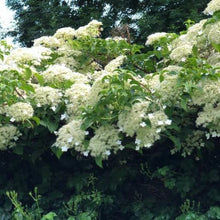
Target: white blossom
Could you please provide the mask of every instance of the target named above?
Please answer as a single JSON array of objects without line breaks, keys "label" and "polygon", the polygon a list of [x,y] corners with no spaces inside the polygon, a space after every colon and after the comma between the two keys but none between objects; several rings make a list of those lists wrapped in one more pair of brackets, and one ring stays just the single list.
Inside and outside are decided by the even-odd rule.
[{"label": "white blossom", "polygon": [[140,146],[136,146],[135,150],[137,151],[140,150]]},{"label": "white blossom", "polygon": [[117,145],[121,145],[122,142],[119,140],[115,143],[117,143]]},{"label": "white blossom", "polygon": [[160,133],[161,132],[161,128],[158,128],[156,131],[156,133]]},{"label": "white blossom", "polygon": [[66,146],[62,146],[61,149],[62,152],[66,152],[68,149],[68,147]]},{"label": "white blossom", "polygon": [[164,125],[164,122],[162,121],[158,121],[158,125]]},{"label": "white blossom", "polygon": [[121,145],[120,147],[119,145],[119,149],[122,151],[125,147]]},{"label": "white blossom", "polygon": [[89,153],[89,151],[85,151],[84,153],[83,151],[83,155],[86,157],[88,157]]},{"label": "white blossom", "polygon": [[140,125],[142,127],[146,127],[146,123],[145,122],[141,122]]},{"label": "white blossom", "polygon": [[171,125],[172,121],[173,120],[169,120],[169,119],[165,121],[166,126],[167,125]]},{"label": "white blossom", "polygon": [[85,135],[89,135],[89,131],[85,131]]},{"label": "white blossom", "polygon": [[150,119],[154,118],[154,114],[153,113],[149,113],[148,115],[149,119]]},{"label": "white blossom", "polygon": [[71,143],[73,139],[73,137],[69,137],[67,140],[68,143]]},{"label": "white blossom", "polygon": [[108,157],[111,153],[110,150],[106,150],[105,153]]},{"label": "white blossom", "polygon": [[140,139],[136,139],[135,142],[135,144],[140,145],[141,141]]},{"label": "white blossom", "polygon": [[51,108],[55,113],[56,109],[56,106],[52,106]]}]

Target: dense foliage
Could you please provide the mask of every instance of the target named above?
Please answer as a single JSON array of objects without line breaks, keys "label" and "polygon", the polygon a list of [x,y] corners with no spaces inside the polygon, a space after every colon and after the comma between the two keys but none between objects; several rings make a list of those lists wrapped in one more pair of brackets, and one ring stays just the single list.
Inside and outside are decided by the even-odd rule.
[{"label": "dense foliage", "polygon": [[208,2],[208,0],[155,0],[146,1],[140,0],[133,1],[133,0],[126,1],[120,0],[92,0],[94,1],[86,0],[39,0],[7,0],[7,5],[16,12],[15,17],[17,23],[15,31],[11,32],[12,35],[17,37],[17,40],[27,46],[33,46],[33,40],[42,36],[51,35],[59,28],[69,26],[75,28],[85,25],[93,19],[98,20],[103,23],[103,27],[104,31],[102,33],[103,37],[116,36],[126,36],[131,38],[134,42],[144,43],[146,36],[152,33],[160,31],[178,32],[185,28],[184,25],[184,21],[191,19],[197,22],[203,17],[202,11]]},{"label": "dense foliage", "polygon": [[167,219],[220,219],[220,192],[219,188],[220,178],[219,150],[220,126],[220,39],[219,35],[220,25],[220,0],[213,0],[208,5],[204,12],[212,16],[193,25],[189,24],[187,30],[179,35],[172,33],[156,33],[148,36],[145,46],[131,44],[124,38],[116,38],[100,39],[100,33],[102,24],[95,20],[76,30],[70,27],[58,29],[54,35],[35,39],[33,47],[14,49],[1,41],[0,90],[0,147],[1,151],[0,176],[0,215],[2,219],[44,220],[59,219],[77,220],[120,219],[153,219],[158,220]]}]

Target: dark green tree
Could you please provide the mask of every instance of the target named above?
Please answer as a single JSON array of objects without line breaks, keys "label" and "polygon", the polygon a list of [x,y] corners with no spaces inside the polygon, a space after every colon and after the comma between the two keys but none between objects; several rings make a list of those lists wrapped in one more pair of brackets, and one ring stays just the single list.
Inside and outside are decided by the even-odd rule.
[{"label": "dark green tree", "polygon": [[10,8],[16,11],[15,18],[17,22],[17,26],[15,30],[9,33],[17,39],[21,43],[25,45],[30,46],[33,44],[33,40],[40,37],[44,35],[50,35],[54,34],[55,30],[62,27],[67,26],[73,26],[75,19],[72,13],[70,8],[65,1],[56,0],[36,1],[31,0],[25,1],[21,0],[17,1],[9,0],[7,3]]},{"label": "dark green tree", "polygon": [[129,27],[129,32],[133,41],[143,43],[148,35],[154,32],[161,31],[178,32],[184,28],[184,21],[191,19],[198,22],[203,16],[202,11],[210,0],[156,0],[150,0],[146,1],[140,0],[130,0],[126,1],[120,0],[114,1],[116,0],[71,0],[67,1],[63,0],[42,0],[38,1],[34,0],[7,0],[7,5],[16,12],[15,17],[17,24],[16,29],[10,33],[12,36],[16,37],[19,42],[27,46],[32,46],[32,40],[44,35],[51,35],[59,28],[68,26],[76,28],[86,24],[93,19],[103,22],[103,29],[104,27],[103,37],[107,37],[113,35],[121,35],[127,37],[128,33],[127,27]]},{"label": "dark green tree", "polygon": [[0,38],[1,40],[4,36],[4,34],[5,34],[1,24],[0,25]]}]

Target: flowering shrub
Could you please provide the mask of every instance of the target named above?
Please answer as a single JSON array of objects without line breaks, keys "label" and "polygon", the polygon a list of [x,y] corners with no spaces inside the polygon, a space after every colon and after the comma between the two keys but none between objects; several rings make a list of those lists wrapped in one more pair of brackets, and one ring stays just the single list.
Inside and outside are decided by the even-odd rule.
[{"label": "flowering shrub", "polygon": [[[209,25],[210,18],[192,26],[183,34],[179,36],[167,33],[157,33],[149,36],[146,44],[153,46],[155,50],[145,55],[145,60],[157,62],[154,72],[146,74],[144,70],[148,67],[140,58],[138,65],[131,59],[138,59],[142,48],[128,44],[125,39],[110,39],[104,40],[100,39],[101,23],[93,21],[86,26],[78,29],[63,28],[57,31],[54,36],[37,38],[33,47],[16,49],[5,55],[1,65],[5,76],[9,74],[8,65],[15,75],[10,74],[9,87],[11,96],[10,101],[2,95],[2,123],[20,127],[21,135],[23,127],[27,126],[31,129],[36,125],[48,126],[43,117],[38,114],[39,110],[51,113],[51,109],[62,121],[49,131],[57,133],[57,139],[52,146],[65,151],[72,148],[86,156],[90,154],[95,157],[106,159],[109,155],[125,148],[133,142],[133,148],[137,150],[153,146],[161,137],[169,138],[179,145],[171,152],[182,150],[181,143],[186,151],[187,147],[185,140],[189,133],[196,133],[201,130],[204,137],[220,136],[218,104],[219,100],[217,59],[213,57],[218,55],[217,45],[218,21]],[[186,130],[186,136],[179,140],[178,128],[181,132]],[[144,71],[138,72],[129,70],[132,65]],[[203,141],[199,146],[205,146],[207,140],[201,137]],[[188,114],[193,114],[195,119],[187,119]],[[73,129],[75,122],[77,122],[77,129]],[[185,125],[180,123],[184,117]],[[2,80],[2,85],[7,83]],[[29,124],[23,123],[29,120]],[[110,130],[114,131],[110,136]],[[90,133],[86,136],[81,134]],[[7,138],[3,142],[8,142]],[[193,153],[192,149],[188,153]],[[174,112],[178,112],[176,116]],[[97,135],[101,131],[101,135]]]},{"label": "flowering shrub", "polygon": [[[129,44],[124,38],[100,39],[101,23],[94,20],[87,25],[76,30],[69,28],[61,28],[52,36],[42,37],[34,41],[34,47],[28,48],[11,49],[2,41],[0,71],[0,150],[9,150],[25,157],[28,145],[39,146],[45,141],[41,148],[29,153],[33,162],[50,149],[59,158],[68,151],[76,158],[94,157],[97,164],[102,167],[102,161],[112,158],[111,154],[125,155],[132,150],[147,154],[165,143],[166,149],[170,152],[170,156],[174,154],[180,155],[184,158],[190,157],[193,162],[205,159],[204,152],[210,150],[220,139],[220,75],[219,71],[220,57],[220,43],[218,34],[220,30],[219,1],[213,0],[208,5],[204,12],[214,16],[191,26],[179,35],[172,33],[157,33],[147,37],[146,47]],[[142,167],[142,171],[151,179],[156,178],[163,182],[166,188],[179,190],[181,180],[187,182],[180,176],[173,177],[174,168],[165,166],[151,173],[147,167]],[[181,197],[185,197],[190,190],[181,191]],[[35,141],[43,135],[46,140]],[[191,185],[195,183],[189,179]]]}]

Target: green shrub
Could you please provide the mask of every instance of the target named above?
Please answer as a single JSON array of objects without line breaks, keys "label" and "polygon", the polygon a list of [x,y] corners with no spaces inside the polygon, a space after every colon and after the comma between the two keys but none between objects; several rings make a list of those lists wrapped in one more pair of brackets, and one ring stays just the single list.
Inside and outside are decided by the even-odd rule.
[{"label": "green shrub", "polygon": [[[69,28],[59,29],[52,37],[43,37],[34,41],[34,47],[11,49],[2,41],[0,77],[0,146],[1,152],[0,177],[0,215],[4,219],[37,219],[47,220],[54,219],[85,220],[107,219],[111,220],[122,219],[219,219],[219,203],[220,199],[219,182],[220,178],[219,167],[220,108],[219,37],[219,11],[217,7],[212,17],[191,26],[179,35],[171,33],[158,33],[148,36],[146,47],[130,44],[124,39],[119,38],[109,39],[100,39],[101,22],[94,21],[76,30]],[[205,11],[209,13],[216,1],[212,0]]]}]

